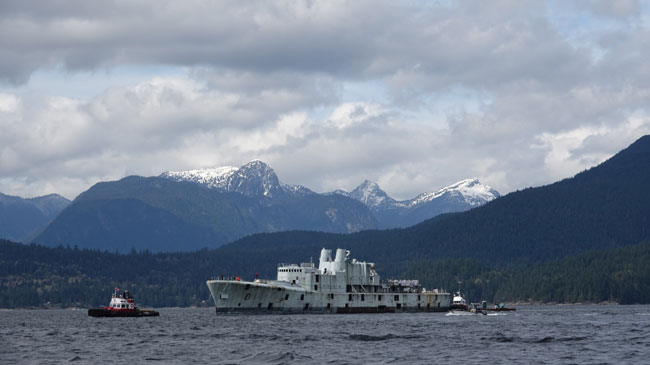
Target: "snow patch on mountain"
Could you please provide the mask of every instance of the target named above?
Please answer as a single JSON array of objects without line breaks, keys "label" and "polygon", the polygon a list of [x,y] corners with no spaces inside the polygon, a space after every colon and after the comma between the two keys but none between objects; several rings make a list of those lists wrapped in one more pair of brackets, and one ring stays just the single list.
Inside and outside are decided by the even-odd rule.
[{"label": "snow patch on mountain", "polygon": [[315,192],[301,185],[295,185],[281,184],[282,188],[284,192],[292,195],[299,196],[304,196],[313,194],[317,194]]},{"label": "snow patch on mountain", "polygon": [[228,185],[229,180],[238,169],[238,167],[228,166],[214,168],[200,169],[181,171],[167,171],[160,175],[161,177],[176,181],[185,181],[194,182],[205,185],[211,188],[222,189],[226,189]]},{"label": "snow patch on mountain", "polygon": [[262,196],[271,198],[286,194],[297,196],[303,196],[315,193],[304,186],[281,184],[273,169],[267,164],[259,160],[254,160],[238,168],[231,166],[227,166],[212,168],[181,171],[167,171],[159,176],[176,181],[185,181],[198,183],[214,189],[226,192],[233,192],[240,193],[247,196],[256,197]]}]

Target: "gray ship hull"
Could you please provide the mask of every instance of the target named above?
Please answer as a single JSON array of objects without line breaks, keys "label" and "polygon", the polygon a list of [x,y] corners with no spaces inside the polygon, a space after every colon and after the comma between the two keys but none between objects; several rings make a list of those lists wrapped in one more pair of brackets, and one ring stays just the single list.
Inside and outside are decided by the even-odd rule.
[{"label": "gray ship hull", "polygon": [[351,313],[384,313],[407,312],[446,312],[451,307],[451,294],[436,291],[412,293],[400,292],[332,292],[313,290],[306,290],[301,286],[282,281],[258,281],[252,282],[232,280],[208,280],[207,284],[215,304],[217,313],[283,314],[301,314],[305,313],[324,314]]}]

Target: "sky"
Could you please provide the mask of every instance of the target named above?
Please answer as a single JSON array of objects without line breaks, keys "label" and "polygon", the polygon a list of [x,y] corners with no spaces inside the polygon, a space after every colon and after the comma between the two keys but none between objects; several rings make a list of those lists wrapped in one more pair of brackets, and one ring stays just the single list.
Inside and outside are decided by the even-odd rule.
[{"label": "sky", "polygon": [[366,179],[376,182],[392,197],[404,200],[474,176],[502,193],[555,182],[597,165],[650,131],[650,3],[628,0],[525,1],[521,0],[465,1],[58,1],[0,1],[0,193],[29,197],[57,193],[71,199],[98,182],[116,180],[129,175],[156,176],[161,172],[243,164],[257,158],[270,164],[283,183],[303,185],[319,192],[353,188]]}]

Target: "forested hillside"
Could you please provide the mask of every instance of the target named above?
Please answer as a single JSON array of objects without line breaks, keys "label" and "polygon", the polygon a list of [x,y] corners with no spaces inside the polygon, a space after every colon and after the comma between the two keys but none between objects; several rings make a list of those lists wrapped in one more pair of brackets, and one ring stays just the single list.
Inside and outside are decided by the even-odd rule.
[{"label": "forested hillside", "polygon": [[579,303],[617,302],[623,304],[650,303],[650,244],[646,243],[612,250],[595,251],[563,259],[530,266],[496,267],[489,266],[472,259],[447,259],[414,263],[404,275],[410,277],[419,277],[424,285],[432,287],[458,288],[457,281],[462,281],[462,291],[473,300],[488,300],[493,301]]},{"label": "forested hillside", "polygon": [[[246,257],[240,257],[238,261],[227,263],[227,257],[217,250],[204,250],[191,253],[153,254],[147,252],[120,254],[70,248],[51,248],[0,241],[0,308],[67,306],[87,307],[105,305],[115,287],[131,290],[141,305],[158,307],[175,306],[212,305],[205,281],[219,275],[237,275],[249,280],[254,278],[255,271],[228,271],[228,267],[265,267],[267,271],[258,273],[263,277],[274,277],[270,267],[275,265],[266,265]],[[481,299],[514,302],[555,302],[564,303],[587,302],[650,303],[650,243],[611,250],[601,250],[531,266],[491,266],[472,259],[448,259],[412,262],[406,272],[393,272],[385,262],[377,262],[381,277],[418,278],[426,288],[443,288],[451,292],[457,289],[457,280],[463,280],[462,290],[472,301]],[[297,262],[301,260],[281,260]]]}]

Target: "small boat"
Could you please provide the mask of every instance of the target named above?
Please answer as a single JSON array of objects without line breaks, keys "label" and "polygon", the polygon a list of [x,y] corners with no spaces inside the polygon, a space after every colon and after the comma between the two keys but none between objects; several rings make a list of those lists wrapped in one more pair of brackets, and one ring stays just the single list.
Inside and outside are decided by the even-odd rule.
[{"label": "small boat", "polygon": [[117,287],[112,296],[109,306],[105,306],[104,308],[92,308],[88,310],[88,315],[94,317],[148,317],[159,316],[159,312],[151,310],[142,310],[135,306],[134,300],[129,291],[125,291],[120,295]]},{"label": "small boat", "polygon": [[459,289],[455,294],[453,298],[451,308],[450,306],[450,311],[469,311],[469,307],[465,298],[462,296],[460,288],[462,281],[458,281],[459,287]]},{"label": "small boat", "polygon": [[496,304],[492,307],[488,307],[484,309],[488,311],[501,312],[512,311],[516,311],[516,308],[506,307],[505,307],[504,303],[498,303],[500,304]]},{"label": "small boat", "polygon": [[479,303],[472,303],[465,308],[450,309],[448,313],[448,314],[453,315],[473,315],[477,314],[488,315],[487,311],[484,308],[483,309]]}]

